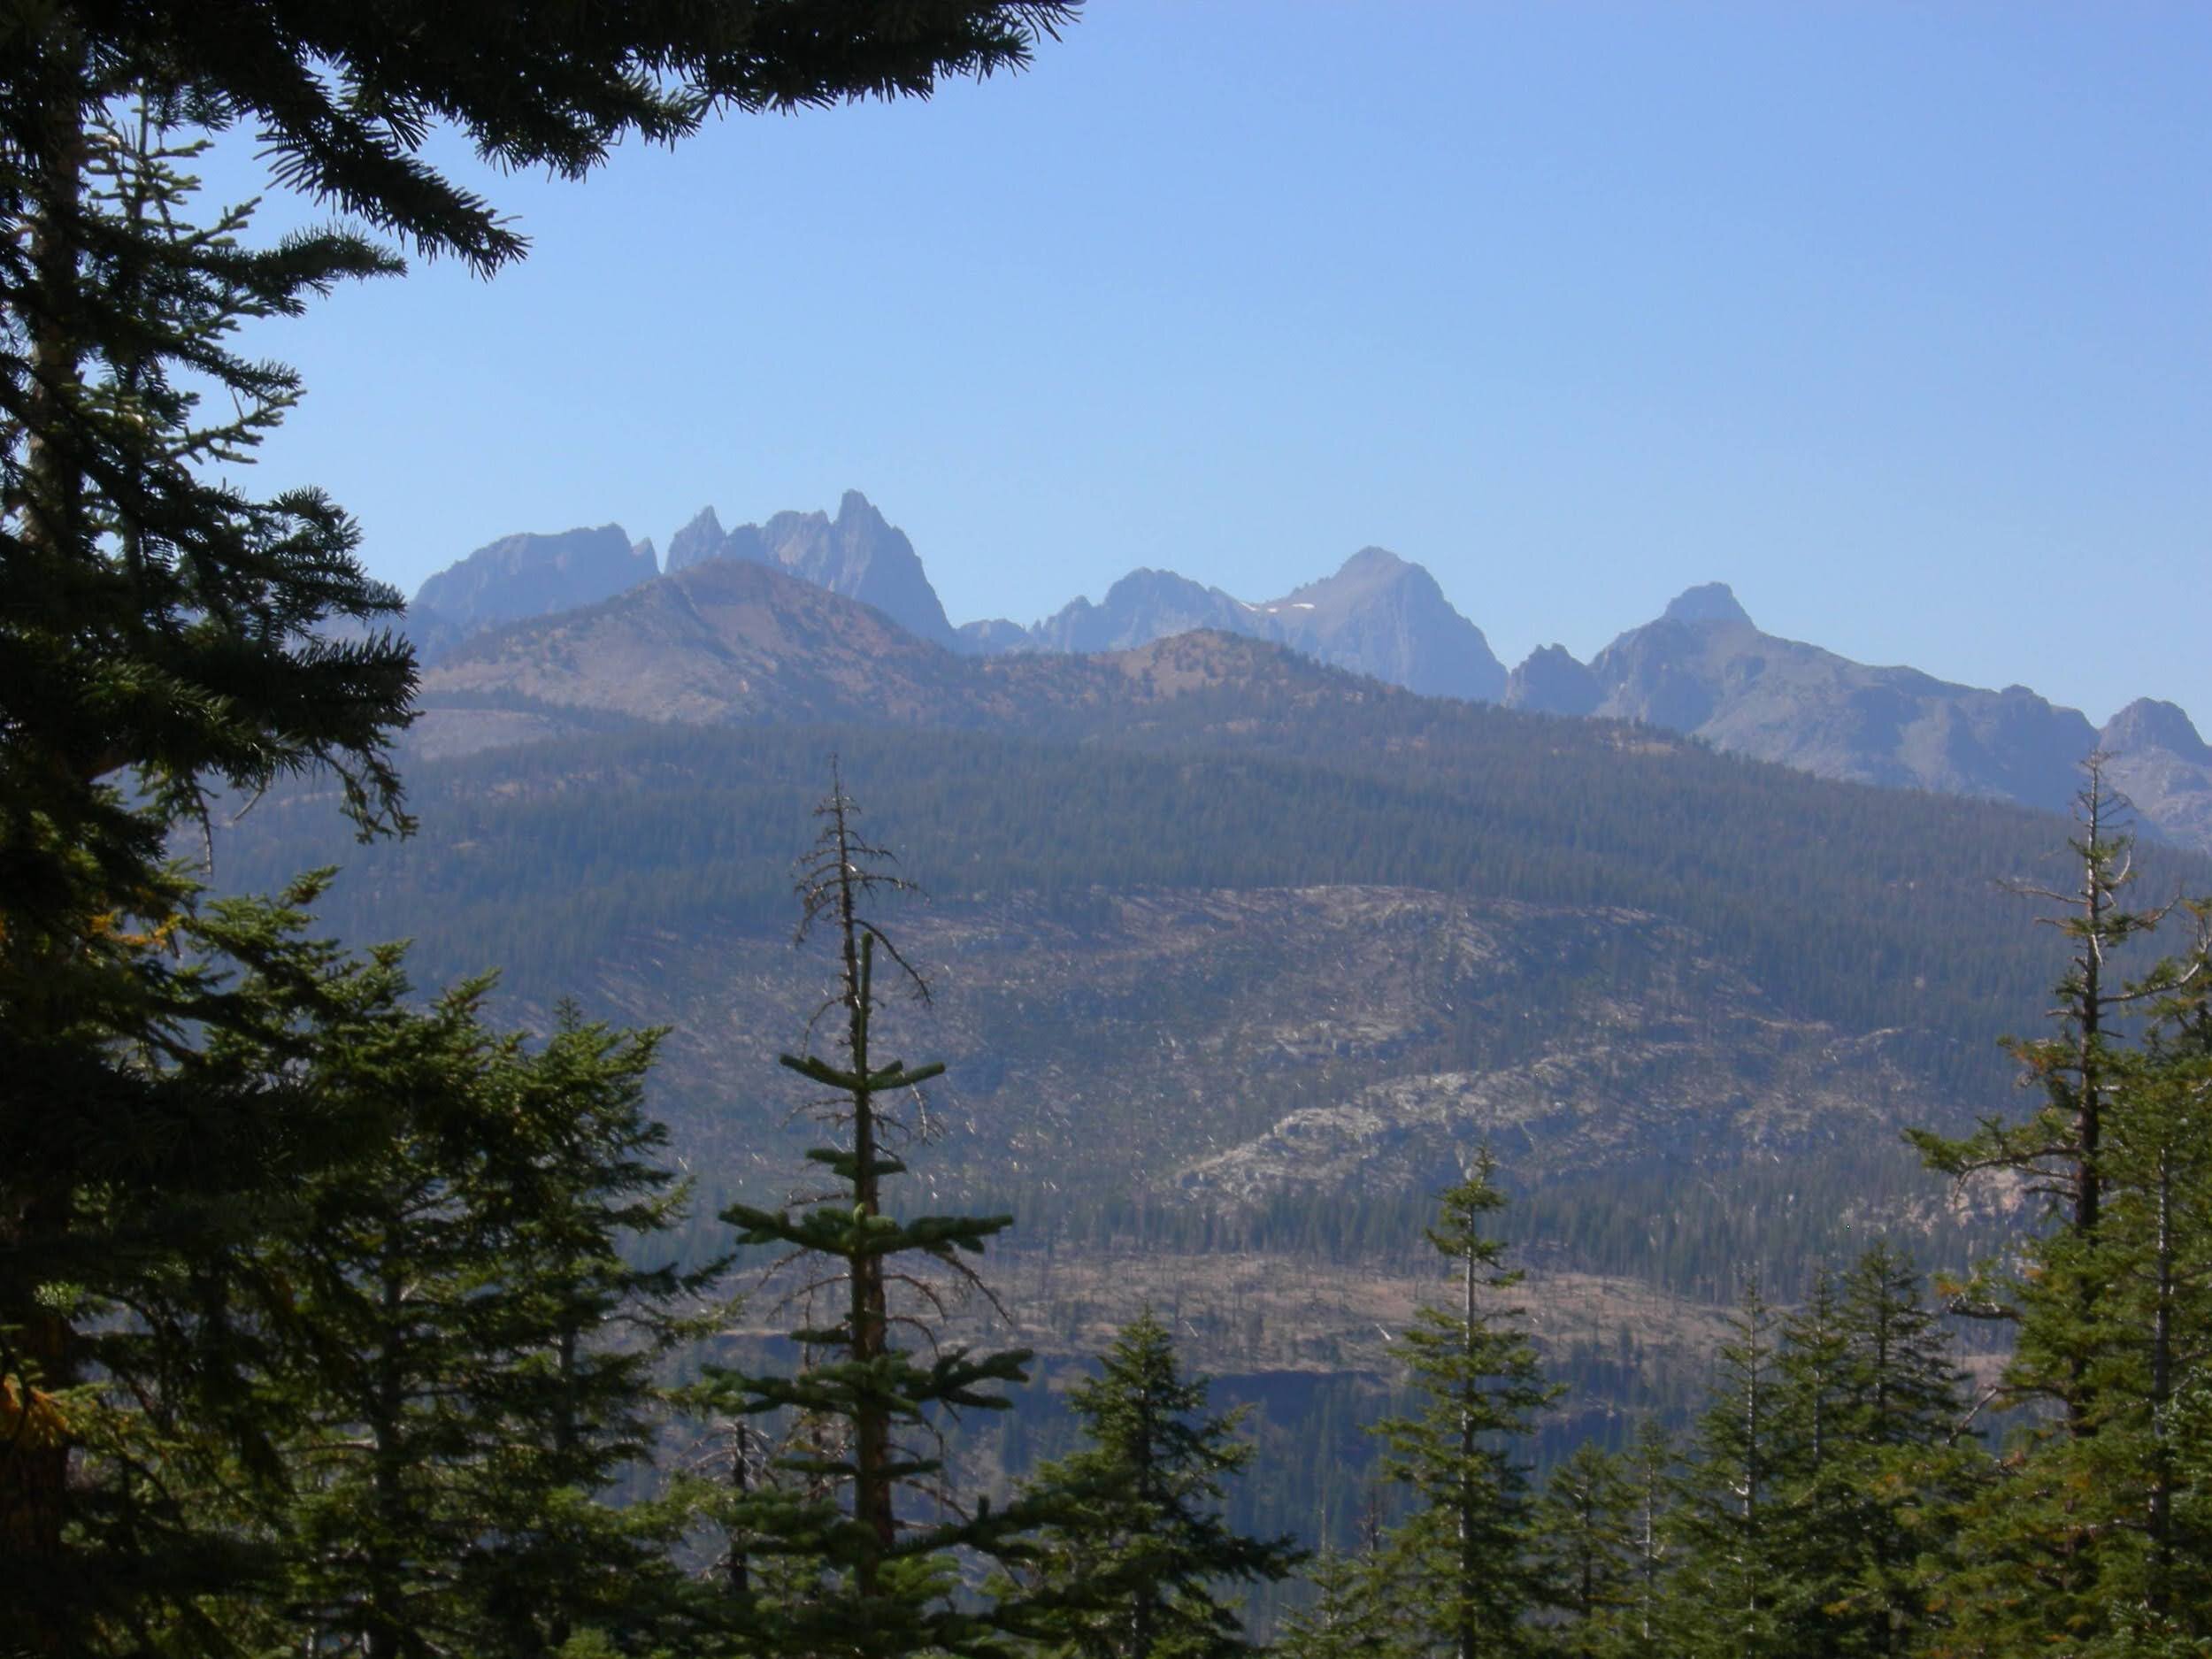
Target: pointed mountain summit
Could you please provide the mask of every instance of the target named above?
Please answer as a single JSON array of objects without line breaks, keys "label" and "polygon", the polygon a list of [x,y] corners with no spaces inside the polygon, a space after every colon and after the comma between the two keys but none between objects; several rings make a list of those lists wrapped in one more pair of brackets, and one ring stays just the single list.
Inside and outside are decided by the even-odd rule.
[{"label": "pointed mountain summit", "polygon": [[665,569],[669,575],[725,555],[726,534],[712,506],[709,504],[671,537]]},{"label": "pointed mountain summit", "polygon": [[1598,716],[1636,720],[1695,735],[1720,748],[1832,778],[2011,801],[2043,810],[2064,810],[2079,780],[2076,764],[2094,745],[2097,735],[2079,711],[2055,706],[2023,687],[1992,691],[1947,682],[1911,668],[1869,666],[1814,646],[1760,632],[1724,584],[1689,588],[1659,619],[1624,634],[1598,653],[1589,667],[1601,691]]},{"label": "pointed mountain summit", "polygon": [[1336,572],[1258,608],[1275,624],[1284,641],[1326,663],[1402,686],[1420,694],[1495,702],[1506,689],[1507,676],[1479,627],[1454,610],[1428,571],[1381,548],[1371,547],[1354,554]]},{"label": "pointed mountain summit", "polygon": [[1562,716],[1588,716],[1594,712],[1603,699],[1603,690],[1589,667],[1573,657],[1563,645],[1555,644],[1534,650],[1510,673],[1502,701],[1506,707]]},{"label": "pointed mountain summit", "polygon": [[2097,739],[2098,747],[2108,754],[2105,775],[2132,803],[2140,820],[2170,840],[2212,850],[2212,751],[2183,710],[2171,703],[2146,698],[2130,703],[2104,726]]},{"label": "pointed mountain summit", "polygon": [[2126,706],[2110,719],[2099,733],[2099,747],[2114,755],[2124,755],[2147,750],[2163,750],[2194,764],[2212,765],[2212,746],[2208,746],[2183,709],[2170,702],[2141,697]]},{"label": "pointed mountain summit", "polygon": [[1118,580],[1097,605],[1079,597],[1029,631],[1026,649],[1086,653],[1126,649],[1184,633],[1209,629],[1259,637],[1276,637],[1261,612],[1218,588],[1204,587],[1171,572],[1141,567]]},{"label": "pointed mountain summit", "polygon": [[1752,621],[1726,583],[1715,581],[1689,588],[1670,602],[1663,611],[1662,620],[1688,623],[1732,623],[1752,626]]},{"label": "pointed mountain summit", "polygon": [[[825,512],[781,511],[760,525],[741,525],[728,533],[711,557],[764,562],[822,588],[874,607],[917,636],[949,649],[958,646],[955,634],[910,541],[858,491],[848,490],[833,520]],[[685,549],[703,544],[713,519],[710,508],[685,528],[701,533]]]},{"label": "pointed mountain summit", "polygon": [[456,640],[493,626],[595,603],[658,575],[650,541],[634,545],[620,526],[611,524],[557,534],[518,534],[487,544],[424,582],[410,606],[411,622],[422,628],[440,627]]}]

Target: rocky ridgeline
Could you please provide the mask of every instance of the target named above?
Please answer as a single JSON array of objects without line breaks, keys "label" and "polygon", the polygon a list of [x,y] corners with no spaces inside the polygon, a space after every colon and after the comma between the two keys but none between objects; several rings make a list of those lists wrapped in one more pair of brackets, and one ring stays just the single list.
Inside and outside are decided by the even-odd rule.
[{"label": "rocky ridgeline", "polygon": [[[1993,691],[1946,682],[1910,668],[1870,666],[1761,631],[1724,583],[1688,588],[1656,620],[1624,633],[1585,664],[1556,644],[1537,650],[1508,675],[1477,625],[1455,611],[1428,571],[1379,547],[1361,549],[1333,573],[1256,604],[1166,570],[1136,569],[1094,602],[1080,597],[1029,627],[999,618],[952,627],[910,540],[857,491],[847,492],[835,513],[787,511],[726,530],[709,506],[671,537],[664,574],[673,577],[721,563],[762,566],[868,608],[917,641],[970,658],[1121,652],[1201,629],[1246,637],[1423,695],[1490,703],[1549,715],[1639,721],[1824,777],[2064,809],[2078,783],[2078,762],[2098,748],[2113,756],[2110,774],[2152,833],[2182,845],[2212,850],[2212,751],[2175,704],[2139,699],[2100,729],[2020,685]],[[476,551],[425,583],[410,609],[409,631],[434,664],[485,632],[595,606],[664,575],[653,547],[611,525],[552,534],[511,535]],[[681,683],[695,666],[703,688],[729,665],[688,661],[673,624],[656,629],[660,718],[804,718],[821,710],[819,695],[784,710],[772,695],[685,695]],[[562,627],[563,657],[527,666],[528,639],[506,647],[503,685],[528,680],[535,695],[563,703],[553,682],[578,669],[575,630]],[[778,644],[845,658],[833,618]],[[823,672],[856,686],[857,667],[848,662]],[[481,666],[461,678],[481,687]]]}]

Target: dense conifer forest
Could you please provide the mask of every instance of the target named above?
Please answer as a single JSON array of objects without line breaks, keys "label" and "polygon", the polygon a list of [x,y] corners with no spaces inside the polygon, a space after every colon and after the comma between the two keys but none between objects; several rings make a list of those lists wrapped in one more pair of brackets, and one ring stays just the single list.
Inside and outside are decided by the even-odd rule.
[{"label": "dense conifer forest", "polygon": [[[296,378],[236,349],[235,332],[400,263],[368,234],[319,230],[250,251],[245,213],[197,204],[189,172],[209,133],[250,126],[279,173],[401,244],[493,271],[525,251],[501,213],[424,159],[440,121],[503,165],[583,175],[622,137],[675,141],[710,114],[925,93],[942,77],[1017,67],[1071,12],[1044,1],[534,12],[274,2],[258,8],[41,6],[0,30],[0,1652],[34,1655],[1183,1659],[1646,1655],[2145,1655],[2212,1652],[2212,987],[2203,862],[2135,855],[2093,764],[2076,822],[1824,785],[1635,733],[1395,698],[1274,706],[1201,694],[1117,736],[1060,715],[1027,732],[622,729],[401,772],[416,666],[342,511],[312,489],[257,497],[221,480],[294,406]],[[1079,1164],[1189,1124],[1105,1123],[1056,1164],[946,1166],[925,1010],[945,986],[895,901],[918,874],[957,904],[1019,902],[1079,939],[1126,895],[1360,888],[1460,896],[1520,919],[1603,913],[1586,946],[1542,955],[1522,1025],[1483,1010],[1425,1037],[1422,1064],[1480,1079],[1703,935],[1730,940],[1754,1025],[1815,1025],[1835,1055],[1875,1026],[1908,1029],[1913,1063],[1962,1099],[2014,1071],[2013,1109],[1840,1145],[1821,1178],[1882,1217],[1916,1201],[1933,1219],[1863,1237],[1776,1156],[1700,1188],[1696,1157],[1524,1183],[1479,1139],[1426,1191],[1293,1189],[1184,1202]],[[782,988],[813,1014],[768,1067],[796,1091],[797,1187],[747,1166],[757,1116],[687,1151],[656,1115],[652,1078],[681,1030],[626,1028],[569,995],[609,951],[684,919],[729,939],[797,926]],[[1263,1310],[1166,1297],[1096,1333],[1094,1285],[1175,1253],[1380,1268],[1346,1293],[1414,1286],[1376,1348],[1210,1383],[1192,1355],[1271,1352]],[[1548,1336],[1552,1259],[1618,1282],[1686,1283],[1724,1308],[1691,1365],[1657,1365],[1625,1325],[1613,1341]],[[1125,998],[1125,1017],[1166,1030],[1171,990]],[[1049,1364],[1010,1332],[1066,1327]],[[2039,872],[2024,910],[1990,886]],[[1065,1071],[1123,1064],[1073,1042]],[[1284,1101],[1222,1101],[1258,1125]]]}]

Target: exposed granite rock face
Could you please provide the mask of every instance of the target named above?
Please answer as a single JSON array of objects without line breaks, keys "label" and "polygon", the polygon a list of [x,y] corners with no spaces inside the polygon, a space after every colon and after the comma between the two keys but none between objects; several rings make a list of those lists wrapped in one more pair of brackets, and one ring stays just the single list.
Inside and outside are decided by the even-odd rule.
[{"label": "exposed granite rock face", "polygon": [[1115,583],[1097,605],[1080,596],[1028,632],[1027,649],[1084,653],[1125,649],[1194,630],[1210,629],[1262,638],[1279,637],[1262,612],[1217,588],[1204,587],[1171,572],[1141,567]]},{"label": "exposed granite rock face", "polygon": [[726,536],[712,505],[708,505],[675,533],[671,540],[665,570],[671,574],[725,555],[722,548]]},{"label": "exposed granite rock face", "polygon": [[1604,695],[1593,672],[1558,643],[1536,649],[1512,672],[1502,700],[1506,707],[1563,716],[1587,716],[1594,712]]},{"label": "exposed granite rock face", "polygon": [[2133,804],[2141,821],[2171,841],[2212,851],[2212,747],[2205,743],[2183,710],[2170,703],[2140,698],[2118,712],[2099,733],[2098,744],[2108,756],[2105,775]]},{"label": "exposed granite rock face", "polygon": [[[955,634],[909,540],[857,491],[847,491],[833,521],[825,513],[780,512],[758,528],[760,557],[814,585],[874,607],[917,636],[949,649],[955,644]],[[755,557],[738,532],[732,536],[741,544],[724,557]]]},{"label": "exposed granite rock face", "polygon": [[961,646],[909,540],[857,491],[846,492],[834,520],[824,512],[780,511],[763,524],[742,524],[725,532],[712,506],[705,507],[672,537],[667,569],[672,574],[718,558],[771,565],[822,588],[875,607],[914,635],[950,649]]},{"label": "exposed granite rock face", "polygon": [[1506,677],[1479,627],[1455,611],[1426,570],[1372,547],[1355,555],[1339,572],[1268,604],[1252,604],[1169,571],[1141,567],[1116,583],[1097,603],[1079,597],[1017,639],[995,623],[980,649],[1092,652],[1127,649],[1189,631],[1212,630],[1283,643],[1319,661],[1424,694],[1493,702],[1503,692]]},{"label": "exposed granite rock face", "polygon": [[2096,743],[2096,733],[2077,710],[2056,707],[2022,686],[1994,692],[1942,681],[1913,669],[1869,666],[1757,630],[1723,585],[1710,584],[1678,597],[1661,619],[1621,635],[1595,657],[1590,669],[1603,694],[1594,714],[1646,722],[1699,736],[1720,748],[1834,778],[2011,801],[2046,810],[2064,810],[2078,783],[2078,764]]},{"label": "exposed granite rock face", "polygon": [[1495,702],[1505,691],[1507,676],[1478,626],[1454,610],[1428,571],[1379,547],[1356,553],[1338,572],[1259,608],[1275,625],[1283,641],[1323,661],[1429,695]]},{"label": "exposed granite rock face", "polygon": [[2212,765],[2212,746],[2207,745],[2183,709],[2170,702],[2144,698],[2132,702],[2111,718],[2099,734],[2100,747],[2116,756],[2156,749],[2168,751],[2179,759],[2199,765]]},{"label": "exposed granite rock face", "polygon": [[1692,587],[1669,603],[1661,619],[1687,623],[1721,622],[1750,625],[1752,620],[1726,583],[1711,582]]},{"label": "exposed granite rock face", "polygon": [[410,607],[411,617],[419,617],[425,633],[465,637],[487,627],[593,604],[658,574],[650,542],[634,545],[618,524],[552,534],[526,534],[507,536],[480,549],[423,583]]}]

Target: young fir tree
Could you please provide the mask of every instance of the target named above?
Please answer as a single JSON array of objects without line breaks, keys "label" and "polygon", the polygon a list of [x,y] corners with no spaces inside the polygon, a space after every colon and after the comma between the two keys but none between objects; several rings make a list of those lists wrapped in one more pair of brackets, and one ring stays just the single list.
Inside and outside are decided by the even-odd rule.
[{"label": "young fir tree", "polygon": [[676,1617],[682,1585],[666,1559],[671,1530],[654,1507],[618,1510],[605,1501],[617,1474],[650,1455],[654,1363],[685,1328],[669,1308],[701,1288],[697,1277],[626,1264],[622,1249],[646,1248],[677,1218],[670,1177],[654,1162],[664,1137],[641,1113],[641,1087],[654,1041],[566,1020],[539,1051],[484,1027],[480,981],[411,1010],[396,950],[383,950],[356,979],[357,1004],[319,1043],[310,1081],[324,1097],[356,1097],[389,1125],[383,1147],[311,1182],[301,1196],[300,1225],[263,1246],[262,1271],[290,1287],[288,1363],[270,1379],[304,1428],[290,1448],[295,1498],[280,1519],[292,1563],[283,1596],[261,1609],[267,1653],[333,1649],[381,1659],[453,1651],[545,1655],[594,1626],[645,1630]]},{"label": "young fir tree", "polygon": [[1373,1551],[1349,1553],[1325,1547],[1315,1555],[1304,1576],[1313,1590],[1310,1601],[1287,1617],[1271,1648],[1286,1659],[1391,1659],[1402,1651],[1398,1621],[1386,1599],[1386,1583]]},{"label": "young fir tree", "polygon": [[1532,1528],[1546,1599],[1555,1616],[1547,1627],[1552,1649],[1577,1659],[1598,1659],[1633,1650],[1630,1634],[1638,1603],[1639,1493],[1630,1469],[1592,1440],[1586,1440],[1554,1468],[1532,1514]]},{"label": "young fir tree", "polygon": [[2056,989],[2054,1036],[2009,1045],[2045,1099],[2024,1123],[1991,1119],[1963,1141],[1915,1134],[1930,1164],[1959,1179],[2002,1171],[2045,1202],[2054,1225],[2024,1243],[2013,1271],[1985,1268],[1959,1296],[1960,1306],[2010,1322],[2016,1340],[1996,1399],[2027,1417],[1993,1481],[1962,1512],[1959,1566],[1937,1601],[1947,1651],[2008,1651],[2055,1642],[2077,1651],[2128,1651],[2170,1616],[2169,1532],[2175,1469],[2164,1460],[2173,1419],[2175,1337],[2193,1317],[2193,1130],[2158,1043],[2131,1042],[2123,1021],[2169,1010],[2180,1020],[2206,975],[2204,943],[2125,982],[2112,958],[2128,943],[2156,929],[2175,907],[2133,910],[2123,900],[2135,873],[2119,810],[2093,756],[2077,808],[2081,833],[2070,843],[2082,874],[2072,893],[2030,890],[2068,909],[2046,919],[2069,940],[2072,953]]},{"label": "young fir tree", "polygon": [[1384,1473],[1405,1489],[1412,1511],[1391,1534],[1386,1557],[1396,1595],[1422,1641],[1444,1644],[1455,1659],[1515,1652],[1524,1645],[1523,1621],[1542,1598],[1531,1552],[1526,1471],[1512,1444],[1529,1432],[1532,1414],[1552,1397],[1529,1339],[1517,1325],[1520,1310],[1494,1304],[1494,1294],[1520,1283],[1521,1273],[1503,1268],[1505,1245],[1485,1232],[1485,1225],[1508,1201],[1493,1182],[1496,1164],[1485,1148],[1466,1179],[1441,1195],[1438,1222],[1425,1236],[1450,1265],[1457,1284],[1452,1307],[1425,1306],[1403,1339],[1410,1381],[1427,1398],[1420,1411],[1376,1425],[1386,1446]]},{"label": "young fir tree", "polygon": [[[2020,1332],[2021,1360],[2008,1372],[2008,1400],[2054,1407],[2064,1413],[2070,1435],[2088,1432],[2097,1308],[2103,1289],[2097,1246],[2109,1180],[2104,1143],[2126,1048],[2122,1023],[2131,1010],[2148,1006],[2175,989],[2176,972],[2165,963],[2137,982],[2122,981],[2114,956],[2161,926],[2173,906],[2138,910],[2123,902],[2136,876],[2123,802],[2104,783],[2101,755],[2091,756],[2075,807],[2079,833],[2067,843],[2080,872],[2074,888],[2064,891],[2018,884],[2014,890],[2060,908],[2037,919],[2065,938],[2070,953],[2049,1013],[2057,1029],[2049,1036],[2006,1043],[2043,1102],[2022,1122],[1987,1118],[1970,1136],[1955,1140],[1917,1130],[1909,1136],[1930,1166],[1962,1182],[1994,1171],[2024,1184],[2030,1197],[2048,1206],[2058,1228],[2034,1275],[2043,1306],[2032,1329]],[[1954,1298],[1957,1310],[2019,1323],[2021,1280],[1992,1271]]]},{"label": "young fir tree", "polygon": [[1805,1302],[1783,1319],[1776,1372],[1769,1509],[1777,1537],[1771,1560],[1786,1586],[1792,1650],[1812,1659],[1832,1659],[1847,1646],[1831,1610],[1842,1594],[1864,1517],[1861,1494],[1847,1471],[1849,1439],[1843,1404],[1850,1343],[1843,1327],[1840,1297],[1834,1278],[1824,1264],[1816,1270]]},{"label": "young fir tree", "polygon": [[1074,1496],[1074,1508],[1043,1533],[1042,1578],[1048,1600],[1065,1598],[1077,1605],[1047,1621],[1050,1649],[1083,1659],[1223,1659],[1253,1651],[1225,1586],[1280,1580],[1301,1556],[1292,1539],[1256,1540],[1236,1532],[1224,1517],[1225,1481],[1249,1463],[1253,1449],[1236,1436],[1241,1413],[1207,1415],[1208,1379],[1182,1373],[1170,1333],[1148,1309],[1122,1331],[1100,1362],[1101,1374],[1072,1388],[1068,1402],[1085,1430],[1086,1448],[1038,1471],[1035,1487]]},{"label": "young fir tree", "polygon": [[1955,1572],[1958,1513],[1990,1474],[1986,1454],[1965,1432],[1969,1417],[1953,1348],[1909,1259],[1885,1242],[1864,1251],[1840,1280],[1836,1323],[1844,1340],[1830,1434],[1807,1502],[1825,1522],[1815,1531],[1833,1561],[1820,1610],[1838,1652],[1892,1656],[1915,1650],[1934,1630],[1932,1593]]},{"label": "young fir tree", "polygon": [[1631,1586],[1620,1624],[1619,1653],[1632,1659],[1653,1659],[1671,1649],[1670,1636],[1671,1581],[1678,1555],[1673,1539],[1672,1508],[1677,1456],[1673,1438],[1655,1418],[1645,1418],[1627,1456],[1625,1472],[1632,1500],[1630,1543]]},{"label": "young fir tree", "polygon": [[779,1247],[803,1285],[791,1300],[805,1318],[789,1335],[803,1356],[795,1372],[710,1368],[710,1392],[727,1416],[782,1422],[786,1433],[768,1480],[727,1491],[718,1516],[732,1548],[722,1574],[731,1625],[750,1647],[775,1654],[841,1652],[868,1659],[936,1649],[960,1655],[1000,1653],[1024,1611],[1011,1601],[983,1607],[958,1595],[963,1560],[1020,1563],[1033,1549],[1028,1535],[1050,1509],[1026,1502],[994,1510],[983,1497],[964,1514],[942,1486],[941,1425],[958,1411],[1004,1409],[1005,1388],[1024,1383],[1029,1350],[982,1351],[939,1341],[933,1329],[957,1289],[981,1287],[968,1262],[1011,1217],[895,1214],[888,1186],[908,1168],[895,1147],[910,1139],[895,1105],[943,1068],[883,1056],[877,1025],[886,1002],[878,964],[918,995],[926,988],[869,912],[871,899],[910,886],[888,872],[889,854],[858,835],[856,810],[833,766],[833,790],[818,809],[821,836],[800,865],[801,940],[824,926],[835,952],[832,1053],[782,1056],[784,1066],[827,1093],[823,1113],[836,1139],[807,1155],[833,1181],[830,1194],[795,1211],[735,1204],[725,1211],[742,1247]]},{"label": "young fir tree", "polygon": [[1675,1523],[1685,1553],[1677,1578],[1673,1624],[1689,1650],[1724,1652],[1750,1659],[1787,1659],[1795,1653],[1793,1623],[1803,1598],[1788,1569],[1786,1520],[1776,1491],[1784,1432],[1778,1420],[1781,1394],[1779,1319],[1755,1285],[1748,1286],[1731,1323],[1732,1338],[1717,1350],[1711,1400],[1700,1423],[1693,1455],[1679,1487]]},{"label": "young fir tree", "polygon": [[2208,1531],[2200,1442],[2194,1460],[2182,1391],[2212,1356],[2212,985],[2200,938],[2193,972],[2180,971],[2176,992],[2162,1000],[2139,1049],[2126,1056],[2105,1144],[2108,1195],[2094,1277],[2104,1286],[2089,1434],[2050,1453],[2075,1463],[2101,1497],[2112,1524],[2098,1551],[2096,1579],[2108,1628],[2084,1650],[2117,1655],[2173,1650],[2212,1643],[2212,1531]]},{"label": "young fir tree", "polygon": [[609,1497],[618,1480],[646,1471],[662,1421],[661,1361],[706,1333],[725,1310],[713,1294],[726,1261],[679,1270],[674,1242],[690,1195],[667,1168],[667,1131],[644,1112],[643,1089],[659,1033],[616,1032],[563,1007],[552,1035],[534,1050],[502,1042],[494,1081],[526,1137],[497,1197],[502,1231],[501,1293],[513,1299],[518,1325],[512,1361],[487,1376],[482,1397],[510,1435],[486,1486],[490,1528],[472,1555],[466,1589],[508,1654],[552,1654],[584,1631],[640,1632],[685,1627],[689,1596],[670,1555],[686,1516],[681,1505],[636,1495],[618,1506]]}]

